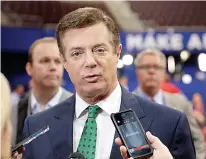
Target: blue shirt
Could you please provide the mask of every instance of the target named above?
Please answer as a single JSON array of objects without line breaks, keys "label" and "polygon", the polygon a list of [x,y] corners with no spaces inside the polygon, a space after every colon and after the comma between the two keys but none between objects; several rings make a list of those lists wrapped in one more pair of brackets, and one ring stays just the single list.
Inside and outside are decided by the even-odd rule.
[{"label": "blue shirt", "polygon": [[[153,96],[154,102],[155,102],[159,104],[164,104],[164,100],[163,93],[160,89],[155,95],[154,98]],[[138,95],[145,99],[147,99],[151,101],[151,98],[153,97],[151,97],[144,92],[141,88],[138,88],[138,92],[139,94]]]}]

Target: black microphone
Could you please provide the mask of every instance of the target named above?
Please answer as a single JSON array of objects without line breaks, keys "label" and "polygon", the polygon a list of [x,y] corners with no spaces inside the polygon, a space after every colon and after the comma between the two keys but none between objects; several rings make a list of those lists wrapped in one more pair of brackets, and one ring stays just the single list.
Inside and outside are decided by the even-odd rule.
[{"label": "black microphone", "polygon": [[71,154],[70,155],[68,159],[85,159],[85,158],[82,154],[78,152],[75,152]]}]

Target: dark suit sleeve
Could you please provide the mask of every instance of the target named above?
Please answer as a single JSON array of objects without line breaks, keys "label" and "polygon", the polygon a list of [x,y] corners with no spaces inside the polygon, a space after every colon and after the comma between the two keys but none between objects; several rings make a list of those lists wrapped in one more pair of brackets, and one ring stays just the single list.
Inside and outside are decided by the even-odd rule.
[{"label": "dark suit sleeve", "polygon": [[173,139],[173,140],[170,151],[175,159],[195,159],[196,157],[194,145],[192,138],[191,133],[188,122],[186,115],[183,113],[182,113],[177,124],[177,125]]},{"label": "dark suit sleeve", "polygon": [[16,144],[22,141],[23,139],[23,129],[25,120],[27,116],[28,106],[28,98],[30,97],[25,97],[23,100],[22,98],[18,104],[17,117],[17,127],[16,132],[17,130],[16,139]]},{"label": "dark suit sleeve", "polygon": [[[33,157],[31,150],[31,143],[27,145],[26,144],[25,151],[23,153],[23,159],[33,159],[32,155]],[[24,123],[23,135],[24,139],[25,139],[31,135],[29,131],[29,117],[27,117]]]}]

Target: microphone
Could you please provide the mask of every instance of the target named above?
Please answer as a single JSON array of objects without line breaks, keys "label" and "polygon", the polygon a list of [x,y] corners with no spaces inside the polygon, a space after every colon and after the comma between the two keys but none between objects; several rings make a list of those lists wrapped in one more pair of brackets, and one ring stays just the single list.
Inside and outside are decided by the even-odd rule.
[{"label": "microphone", "polygon": [[48,125],[44,127],[27,138],[22,141],[12,148],[12,155],[14,155],[17,151],[19,154],[23,152],[24,150],[25,145],[29,144],[31,142],[42,135],[49,131],[49,129],[50,129]]},{"label": "microphone", "polygon": [[70,155],[68,159],[85,159],[85,158],[82,154],[78,152],[75,152],[71,154]]}]

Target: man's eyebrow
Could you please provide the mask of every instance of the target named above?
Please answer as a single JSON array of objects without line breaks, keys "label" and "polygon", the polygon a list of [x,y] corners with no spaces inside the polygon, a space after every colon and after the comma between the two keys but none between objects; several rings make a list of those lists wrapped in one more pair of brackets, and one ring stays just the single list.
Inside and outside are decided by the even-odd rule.
[{"label": "man's eyebrow", "polygon": [[100,44],[95,44],[93,47],[93,48],[101,46],[107,46],[107,45],[103,43],[98,43]]},{"label": "man's eyebrow", "polygon": [[[70,47],[70,51],[77,50],[81,50],[85,48],[81,47],[72,47],[71,49]],[[96,44],[92,47],[94,48],[102,46],[108,46],[104,43],[98,43],[100,44]]]},{"label": "man's eyebrow", "polygon": [[43,57],[40,58],[42,59],[49,59],[51,57],[47,56],[43,56]]},{"label": "man's eyebrow", "polygon": [[75,50],[80,50],[84,48],[81,47],[72,47],[70,50],[70,51]]}]

